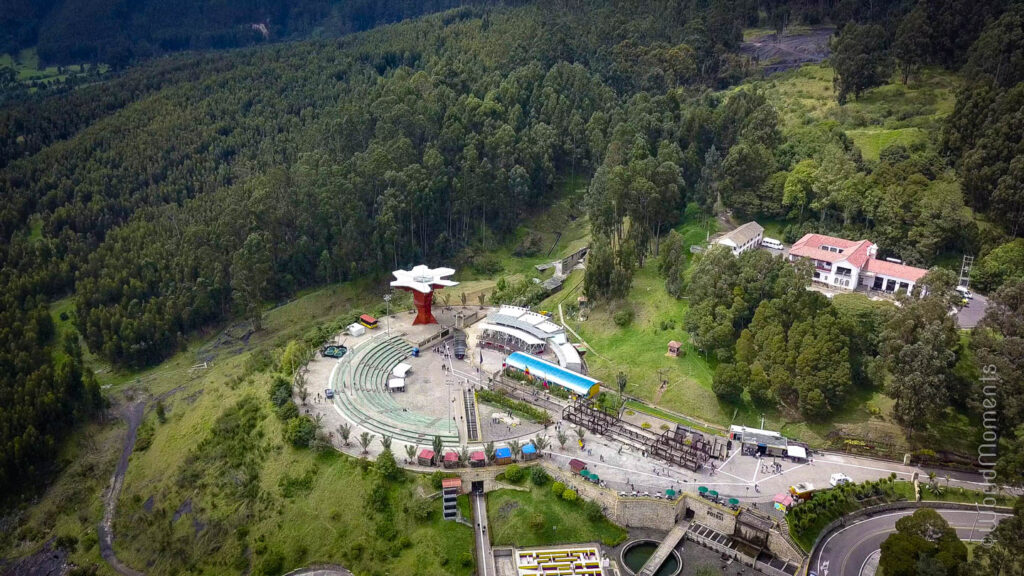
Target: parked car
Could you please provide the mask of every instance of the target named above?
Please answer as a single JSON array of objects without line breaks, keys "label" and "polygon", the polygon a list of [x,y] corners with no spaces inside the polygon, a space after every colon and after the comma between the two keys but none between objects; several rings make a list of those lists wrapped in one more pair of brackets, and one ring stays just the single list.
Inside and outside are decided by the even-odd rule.
[{"label": "parked car", "polygon": [[957,286],[955,289],[962,297],[969,300],[973,298],[973,294],[967,287],[961,286]]},{"label": "parked car", "polygon": [[328,399],[333,399],[334,395],[334,391],[332,388],[329,388],[325,389],[325,397]]},{"label": "parked car", "polygon": [[830,486],[835,487],[842,485],[848,484],[853,482],[850,477],[842,473],[833,473],[830,478]]}]

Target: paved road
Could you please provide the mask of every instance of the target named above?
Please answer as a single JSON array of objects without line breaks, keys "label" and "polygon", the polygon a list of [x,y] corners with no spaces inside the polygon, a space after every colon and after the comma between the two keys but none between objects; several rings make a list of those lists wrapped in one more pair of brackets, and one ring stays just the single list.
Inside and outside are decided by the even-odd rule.
[{"label": "paved road", "polygon": [[481,576],[496,576],[497,572],[493,557],[489,536],[487,532],[487,521],[486,502],[485,495],[481,493],[473,493],[471,497],[474,518],[475,530],[475,541],[478,557],[478,574]]},{"label": "paved road", "polygon": [[[831,535],[811,554],[810,571],[816,571],[819,576],[858,576],[864,564],[874,552],[880,549],[881,544],[889,534],[895,531],[895,524],[898,519],[913,513],[913,508],[901,511],[885,513],[862,520],[839,530]],[[937,510],[956,529],[959,537],[963,540],[982,540],[994,526],[993,518],[1003,519],[1010,515],[960,510]]]},{"label": "paved road", "polygon": [[981,320],[988,306],[988,301],[986,297],[975,293],[973,299],[970,300],[968,306],[961,308],[956,316],[957,323],[961,329],[967,329],[974,328]]}]

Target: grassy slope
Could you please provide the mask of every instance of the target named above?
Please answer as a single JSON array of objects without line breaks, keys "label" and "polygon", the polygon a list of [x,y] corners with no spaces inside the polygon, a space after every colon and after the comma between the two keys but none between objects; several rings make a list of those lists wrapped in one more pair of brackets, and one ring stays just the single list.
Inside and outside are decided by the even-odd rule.
[{"label": "grassy slope", "polygon": [[[587,518],[580,501],[568,502],[554,495],[549,486],[533,487],[530,492],[504,489],[488,493],[487,510],[492,542],[496,545],[537,546],[583,542],[605,542],[613,546],[626,538],[626,531],[602,517],[599,521],[592,521]],[[543,527],[536,531],[531,525],[531,519],[538,515],[543,517]]]},{"label": "grassy slope", "polygon": [[[190,496],[201,520],[224,504],[219,494],[194,492],[175,486],[175,477],[188,454],[208,433],[217,416],[247,393],[266,398],[266,375],[256,375],[237,382],[246,372],[246,362],[256,353],[277,349],[320,323],[343,322],[361,312],[384,315],[384,303],[373,296],[375,285],[370,280],[309,290],[264,314],[264,329],[243,341],[244,325],[222,326],[194,336],[187,349],[155,367],[139,371],[117,370],[83,348],[107,395],[119,403],[124,396],[142,393],[155,396],[179,387],[184,388],[166,401],[167,421],[160,425],[151,409],[140,431],[153,430],[151,447],[132,456],[119,506],[117,533],[139,535],[115,540],[119,556],[131,566],[143,567],[155,574],[165,573],[175,565],[158,554],[153,531],[154,520],[141,512],[147,499],[154,495],[153,507],[170,515]],[[280,445],[281,425],[268,411],[260,426],[274,446],[260,465],[260,485],[273,501],[274,514],[254,521],[244,543],[229,538],[204,561],[205,573],[231,572],[243,545],[253,550],[262,534],[268,550],[252,556],[255,570],[265,554],[280,553],[287,567],[317,561],[347,561],[364,573],[368,562],[396,573],[468,574],[472,568],[461,565],[461,553],[472,548],[472,533],[467,527],[433,518],[426,525],[397,520],[398,532],[408,534],[413,545],[394,558],[374,558],[376,552],[367,544],[364,560],[344,556],[355,541],[373,541],[373,522],[367,518],[362,504],[368,482],[351,458],[317,456]],[[81,542],[71,559],[80,565],[97,565],[100,574],[110,574],[95,542],[95,527],[102,516],[101,495],[113,470],[122,444],[124,425],[114,418],[105,425],[96,424],[79,430],[67,445],[61,460],[69,463],[55,483],[23,516],[19,546],[3,551],[3,555],[17,556],[35,551],[51,535],[74,535]],[[587,244],[586,219],[571,217],[586,179],[578,177],[563,182],[562,200],[553,208],[527,217],[514,238],[493,251],[507,276],[538,275],[532,266],[567,254]],[[460,269],[460,288],[451,291],[451,303],[457,303],[463,291],[471,304],[479,293],[489,295],[497,279]],[[298,475],[317,463],[319,469],[312,489],[293,498],[283,498],[277,483],[287,474]],[[546,249],[534,258],[516,258],[512,252],[518,239],[531,230],[543,235]],[[73,301],[69,298],[52,303],[51,312],[58,330],[73,333]],[[210,544],[192,530],[188,514],[166,533],[189,541],[198,549]],[[407,485],[392,497],[399,501],[430,488],[419,483]],[[411,307],[411,298],[399,292],[392,302],[392,310]],[[554,241],[558,230],[564,232],[548,257],[547,250]],[[206,369],[194,368],[205,359],[211,361]],[[583,278],[578,271],[569,280]]]},{"label": "grassy slope", "polygon": [[[86,73],[82,64],[69,65],[64,67],[63,72],[56,66],[39,68],[39,58],[34,48],[22,49],[16,56],[4,53],[0,55],[0,67],[12,67],[16,71],[18,80],[22,82],[41,81],[62,81],[71,76],[76,76]],[[100,72],[105,73],[108,69],[108,65],[100,64]]]},{"label": "grassy slope", "polygon": [[833,88],[833,69],[827,64],[805,66],[773,76],[763,83],[769,96],[777,105],[786,131],[822,122],[833,123],[846,132],[860,149],[866,159],[877,160],[879,152],[887,145],[898,143],[909,147],[926,145],[937,137],[940,120],[952,111],[955,101],[956,77],[946,72],[927,69],[905,86],[896,82],[867,91],[859,98],[841,106],[836,103]]}]

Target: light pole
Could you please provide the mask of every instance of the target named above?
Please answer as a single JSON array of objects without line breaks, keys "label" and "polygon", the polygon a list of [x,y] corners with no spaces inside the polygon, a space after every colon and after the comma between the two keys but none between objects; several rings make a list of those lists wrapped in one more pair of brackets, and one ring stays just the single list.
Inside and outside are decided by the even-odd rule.
[{"label": "light pole", "polygon": [[392,293],[388,293],[383,296],[384,301],[386,302],[387,310],[387,334],[390,339],[390,302],[392,297]]}]

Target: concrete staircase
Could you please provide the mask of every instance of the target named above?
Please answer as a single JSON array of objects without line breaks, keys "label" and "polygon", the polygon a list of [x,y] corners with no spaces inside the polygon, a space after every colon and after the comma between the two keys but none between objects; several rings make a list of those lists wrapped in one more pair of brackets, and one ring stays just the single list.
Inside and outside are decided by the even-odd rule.
[{"label": "concrete staircase", "polygon": [[665,561],[674,549],[683,538],[688,528],[689,522],[683,522],[675,525],[649,559],[637,573],[637,576],[653,576]]}]

